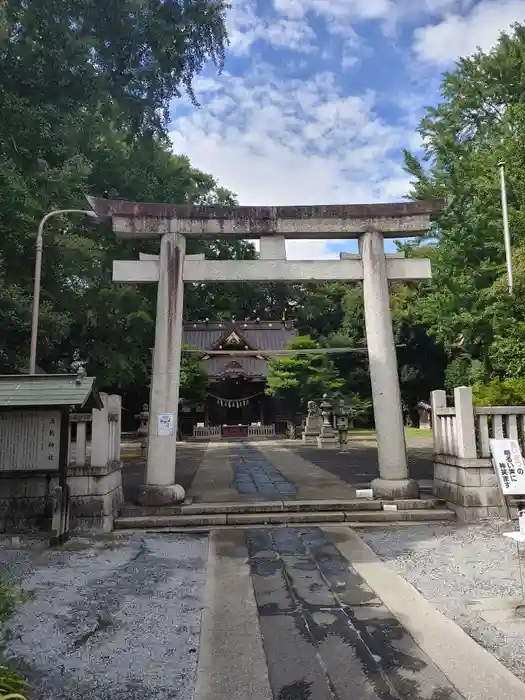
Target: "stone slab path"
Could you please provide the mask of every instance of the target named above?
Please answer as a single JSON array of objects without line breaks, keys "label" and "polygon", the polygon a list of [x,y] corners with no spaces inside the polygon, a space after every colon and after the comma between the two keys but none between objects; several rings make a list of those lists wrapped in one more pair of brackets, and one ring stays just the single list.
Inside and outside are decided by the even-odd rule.
[{"label": "stone slab path", "polygon": [[395,700],[412,700],[438,697],[449,700],[462,700],[460,696],[358,574],[337,548],[326,533],[318,528],[302,530],[248,531],[247,539],[251,571],[270,683],[274,698],[329,700],[340,698]]},{"label": "stone slab path", "polygon": [[158,700],[490,700],[524,700],[525,685],[453,623],[442,616],[413,587],[381,562],[350,527],[270,528],[214,531],[209,537],[160,533],[73,541],[62,550],[50,551],[24,540],[19,547],[4,545],[0,550],[0,569],[22,580],[24,587],[34,593],[11,621],[6,652],[32,682],[37,700],[132,700],[152,697]]},{"label": "stone slab path", "polygon": [[[196,503],[208,502],[213,503],[252,502],[283,500],[334,500],[355,498],[355,489],[368,485],[378,474],[377,450],[371,446],[352,444],[345,451],[327,450],[305,447],[299,442],[277,440],[254,442],[218,442],[181,444],[177,446],[177,482],[183,486],[189,498]],[[431,448],[409,447],[408,452],[410,476],[421,481],[432,479],[433,471]],[[124,458],[123,484],[126,501],[132,502],[137,488],[144,481],[145,461],[138,458]]]}]

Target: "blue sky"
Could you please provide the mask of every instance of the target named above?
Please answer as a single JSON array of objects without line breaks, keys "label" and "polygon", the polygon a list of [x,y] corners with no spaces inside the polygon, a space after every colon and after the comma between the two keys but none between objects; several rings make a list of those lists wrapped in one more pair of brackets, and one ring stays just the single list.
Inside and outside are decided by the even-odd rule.
[{"label": "blue sky", "polygon": [[[417,126],[426,106],[438,103],[440,77],[458,57],[472,54],[478,46],[489,51],[501,32],[517,21],[525,22],[525,0],[233,0],[228,22],[231,42],[223,74],[207,69],[194,83],[201,108],[197,110],[183,100],[173,105],[171,131],[174,152],[187,154],[194,166],[214,175],[220,184],[234,191],[242,205],[262,205],[356,203],[402,200],[411,187],[402,167],[402,148],[417,152],[421,146]],[[336,258],[339,250],[353,250],[340,242],[296,241],[287,243],[289,258]]]}]

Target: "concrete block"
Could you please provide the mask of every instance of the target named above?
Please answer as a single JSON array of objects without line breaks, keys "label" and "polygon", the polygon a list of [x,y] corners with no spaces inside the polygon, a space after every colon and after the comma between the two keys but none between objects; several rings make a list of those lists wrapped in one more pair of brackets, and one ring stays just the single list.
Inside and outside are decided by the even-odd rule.
[{"label": "concrete block", "polygon": [[456,472],[457,482],[460,486],[471,487],[477,487],[481,486],[480,468],[456,468]]},{"label": "concrete block", "polygon": [[345,518],[346,522],[393,522],[398,521],[401,519],[399,511],[369,511],[351,512],[352,511],[345,513]]},{"label": "concrete block", "polygon": [[102,496],[112,492],[117,488],[121,487],[122,482],[121,475],[121,469],[117,469],[100,475],[91,473],[85,473],[84,475],[68,476],[68,484],[70,488],[71,495],[79,497],[93,495]]},{"label": "concrete block", "polygon": [[40,476],[36,477],[30,477],[25,480],[25,492],[24,494],[26,498],[51,498],[54,489],[58,484],[58,477],[49,479],[45,476]]},{"label": "concrete block", "polygon": [[318,522],[343,522],[345,518],[343,512],[322,512],[268,513],[238,514],[232,514],[227,516],[227,523],[230,525],[271,524],[309,523]]},{"label": "concrete block", "polygon": [[480,486],[490,487],[494,488],[499,489],[498,479],[493,469],[480,469]]},{"label": "concrete block", "polygon": [[114,527],[114,519],[113,515],[104,515],[104,516],[89,518],[77,517],[71,527],[71,532],[78,534],[109,533],[113,531]]},{"label": "concrete block", "polygon": [[455,473],[456,469],[455,467],[438,462],[434,462],[434,478],[442,481],[451,482],[455,483]]},{"label": "concrete block", "polygon": [[464,522],[474,522],[489,518],[489,509],[483,506],[473,507],[467,507],[455,504],[448,504],[455,512],[458,520]]},{"label": "concrete block", "polygon": [[10,498],[23,498],[25,495],[26,479],[21,477],[0,478],[0,493],[3,497]]},{"label": "concrete block", "polygon": [[479,487],[463,487],[458,490],[458,496],[455,501],[458,505],[462,505],[468,507],[483,507],[492,506],[492,507],[501,505],[501,496],[499,490],[495,488],[478,486]]},{"label": "concrete block", "polygon": [[99,517],[107,515],[116,515],[119,507],[123,500],[122,488],[115,489],[110,493],[102,495],[71,496],[71,517],[73,521],[76,518],[86,518]]},{"label": "concrete block", "polygon": [[287,512],[301,512],[306,511],[310,512],[323,511],[341,511],[382,510],[382,502],[373,500],[361,499],[343,500],[338,501],[332,500],[328,501],[322,500],[285,501],[283,505],[283,510]]},{"label": "concrete block", "polygon": [[459,498],[458,491],[459,488],[457,484],[454,484],[446,481],[442,481],[435,479],[433,487],[433,495],[439,498],[444,500],[448,503],[458,503]]},{"label": "concrete block", "polygon": [[116,519],[114,525],[116,529],[134,529],[139,528],[144,529],[167,528],[182,528],[217,526],[222,526],[226,525],[227,515],[177,516],[159,516],[152,515],[148,516],[128,517],[124,518],[120,517]]},{"label": "concrete block", "polygon": [[[284,510],[282,501],[255,502],[247,503],[240,502],[218,503],[198,503],[172,507],[183,515],[205,515],[237,513],[264,512],[280,512]],[[162,507],[162,511],[170,509],[170,507]]]}]

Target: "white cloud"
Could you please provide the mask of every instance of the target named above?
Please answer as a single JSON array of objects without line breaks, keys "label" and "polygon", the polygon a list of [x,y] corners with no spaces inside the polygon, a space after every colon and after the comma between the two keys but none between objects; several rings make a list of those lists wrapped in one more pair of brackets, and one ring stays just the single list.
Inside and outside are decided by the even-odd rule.
[{"label": "white cloud", "polygon": [[285,47],[294,51],[309,52],[316,51],[315,34],[306,18],[285,17],[274,17],[268,18],[257,15],[255,0],[236,0],[228,16],[228,32],[230,40],[229,52],[236,55],[247,55],[253,44],[258,40],[262,40],[275,47]]},{"label": "white cloud", "polygon": [[446,66],[461,56],[468,56],[474,53],[478,47],[485,51],[490,49],[497,41],[501,32],[509,29],[513,23],[525,20],[525,2],[521,0],[483,0],[479,4],[475,5],[468,14],[453,13],[447,14],[441,22],[421,27],[414,34],[414,50],[417,58],[441,66]]},{"label": "white cloud", "polygon": [[292,17],[304,17],[309,11],[330,20],[356,20],[384,18],[393,8],[393,0],[274,0],[274,8],[282,14]]},{"label": "white cloud", "polygon": [[[331,73],[314,74],[309,80],[281,79],[268,65],[258,65],[243,77],[225,74],[212,80],[197,80],[194,86],[203,108],[174,119],[171,134],[174,152],[187,154],[194,166],[214,175],[222,185],[236,192],[242,205],[290,205],[370,202],[403,198],[408,190],[408,181],[395,159],[406,140],[405,132],[384,122],[376,113],[376,95],[371,91],[346,96]],[[289,242],[289,254],[299,258],[337,256],[326,251],[325,242]]]}]

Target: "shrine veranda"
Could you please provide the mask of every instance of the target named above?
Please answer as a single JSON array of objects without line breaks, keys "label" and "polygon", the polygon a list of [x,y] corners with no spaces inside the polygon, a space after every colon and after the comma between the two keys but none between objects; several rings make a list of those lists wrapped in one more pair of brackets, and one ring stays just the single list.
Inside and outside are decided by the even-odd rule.
[{"label": "shrine veranda", "polygon": [[[444,209],[443,200],[367,205],[341,205],[298,207],[197,207],[189,205],[149,204],[90,198],[90,205],[100,218],[111,218],[113,229],[118,237],[136,239],[160,238],[160,255],[141,255],[139,261],[115,261],[113,269],[114,282],[157,283],[157,309],[151,390],[148,455],[145,483],[139,488],[138,501],[144,505],[163,505],[184,500],[184,490],[176,481],[176,452],[180,365],[182,342],[184,282],[301,281],[363,281],[364,307],[377,439],[380,477],[373,482],[374,491],[379,498],[418,497],[418,483],[408,477],[400,392],[389,302],[388,280],[417,280],[431,277],[430,262],[425,259],[409,259],[385,256],[384,239],[413,237],[425,233],[430,227],[431,219]],[[186,238],[260,239],[260,255],[257,261],[205,260],[203,256],[186,255]],[[342,256],[340,260],[318,260],[290,261],[286,259],[285,239],[359,239],[360,255]]]}]

